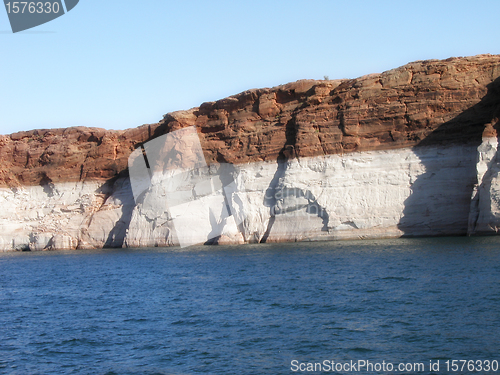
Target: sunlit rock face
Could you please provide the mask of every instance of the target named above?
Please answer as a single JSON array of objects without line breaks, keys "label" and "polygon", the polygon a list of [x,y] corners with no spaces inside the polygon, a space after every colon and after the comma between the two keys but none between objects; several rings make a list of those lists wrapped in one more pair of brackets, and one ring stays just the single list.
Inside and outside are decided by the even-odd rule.
[{"label": "sunlit rock face", "polygon": [[[3,209],[0,213],[0,250],[82,249],[107,247],[186,246],[196,243],[242,243],[434,235],[496,234],[500,225],[500,186],[497,130],[500,102],[500,56],[481,55],[473,57],[414,62],[390,71],[348,80],[324,81],[304,80],[268,89],[255,89],[192,109],[168,114],[158,123],[121,131],[79,127],[22,132],[0,137],[0,199]],[[165,142],[166,135],[182,134],[179,143]]]}]

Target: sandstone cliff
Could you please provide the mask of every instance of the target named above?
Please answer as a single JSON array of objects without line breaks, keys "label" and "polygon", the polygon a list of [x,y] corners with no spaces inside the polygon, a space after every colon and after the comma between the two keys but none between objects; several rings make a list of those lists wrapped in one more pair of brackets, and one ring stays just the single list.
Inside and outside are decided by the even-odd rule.
[{"label": "sandstone cliff", "polygon": [[0,216],[0,248],[4,250],[20,249],[83,248],[172,245],[179,242],[166,201],[154,185],[137,203],[132,195],[127,167],[128,158],[135,149],[164,134],[195,125],[207,164],[230,163],[238,170],[238,184],[245,187],[245,194],[240,197],[246,213],[244,222],[236,229],[228,230],[217,240],[231,243],[320,239],[378,237],[409,235],[459,235],[478,233],[496,233],[500,225],[500,191],[497,131],[500,106],[500,56],[481,55],[474,57],[414,62],[390,71],[354,79],[327,81],[304,80],[268,89],[250,90],[222,100],[202,104],[199,108],[167,114],[159,123],[121,131],[86,128],[51,129],[17,133],[0,137],[0,199],[4,209]]}]

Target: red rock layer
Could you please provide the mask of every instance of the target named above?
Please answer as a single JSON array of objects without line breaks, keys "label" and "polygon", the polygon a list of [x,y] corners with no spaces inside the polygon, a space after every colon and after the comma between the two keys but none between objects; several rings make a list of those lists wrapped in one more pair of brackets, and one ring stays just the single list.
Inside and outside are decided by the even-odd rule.
[{"label": "red rock layer", "polygon": [[387,149],[448,142],[479,142],[486,124],[495,121],[500,101],[500,55],[480,55],[475,57],[440,60],[418,61],[384,73],[364,76],[357,79],[327,81],[303,80],[269,89],[250,90],[215,102],[203,103],[199,108],[167,114],[159,123],[121,131],[79,127],[75,128],[27,131],[0,137],[0,185],[7,186],[86,180],[108,180],[127,170],[127,158],[135,147],[155,137],[186,126],[196,125],[207,160],[240,163],[291,157],[299,157],[370,150]]}]

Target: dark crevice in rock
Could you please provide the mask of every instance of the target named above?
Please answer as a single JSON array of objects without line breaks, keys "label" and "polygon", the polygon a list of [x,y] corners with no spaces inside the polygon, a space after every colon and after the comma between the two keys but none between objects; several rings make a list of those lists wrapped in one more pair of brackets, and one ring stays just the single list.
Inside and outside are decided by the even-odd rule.
[{"label": "dark crevice in rock", "polygon": [[43,189],[44,193],[47,194],[48,197],[53,197],[54,195],[55,190],[55,186],[50,178],[45,174],[44,174],[41,179],[39,183],[39,184]]},{"label": "dark crevice in rock", "polygon": [[106,198],[106,201],[115,191],[120,191],[123,195],[121,198],[122,204],[122,215],[110,232],[103,247],[108,248],[119,248],[123,247],[127,231],[129,227],[135,205],[134,199],[129,179],[121,178],[111,179],[108,183],[112,186],[112,190]]},{"label": "dark crevice in rock", "polygon": [[[217,218],[214,215],[212,211],[211,212],[210,210],[209,215],[210,224],[212,228],[211,234],[210,232],[207,237],[210,238],[203,244],[206,245],[212,245],[217,244],[221,236],[218,234],[219,232],[218,228],[223,224],[217,222]],[[220,218],[223,215],[219,215]]]},{"label": "dark crevice in rock", "polygon": [[275,216],[271,216],[269,220],[267,228],[265,233],[260,241],[260,243],[266,243],[270,234],[272,228],[276,219],[276,217]]}]

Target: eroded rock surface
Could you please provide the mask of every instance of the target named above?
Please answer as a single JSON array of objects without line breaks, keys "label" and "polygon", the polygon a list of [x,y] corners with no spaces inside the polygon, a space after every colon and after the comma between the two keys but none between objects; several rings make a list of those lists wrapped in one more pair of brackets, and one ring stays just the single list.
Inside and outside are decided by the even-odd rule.
[{"label": "eroded rock surface", "polygon": [[[177,244],[166,205],[158,194],[162,187],[153,185],[142,201],[135,203],[130,187],[126,161],[134,149],[166,133],[190,126],[196,126],[207,163],[228,163],[236,165],[246,190],[247,218],[237,233],[229,233],[219,241],[228,243],[441,234],[496,233],[500,225],[500,186],[497,132],[500,103],[500,56],[481,55],[473,57],[414,62],[387,72],[351,79],[328,81],[303,80],[272,88],[251,90],[189,110],[169,113],[158,123],[121,131],[82,127],[21,132],[0,137],[0,196],[4,209],[0,216],[0,248],[5,249],[97,248],[107,246],[161,246]],[[264,196],[271,191],[275,197],[272,203]],[[301,213],[298,218],[286,217],[285,213]]]}]

